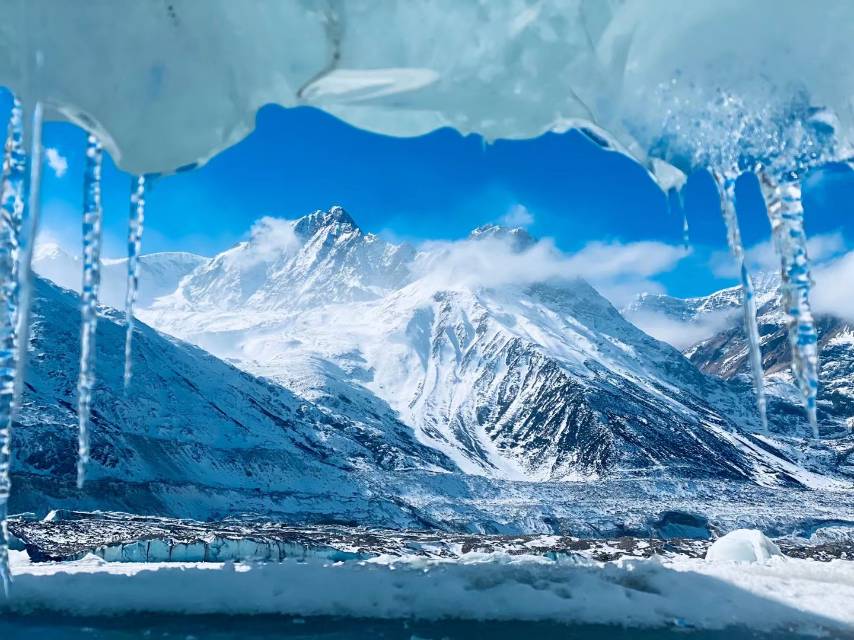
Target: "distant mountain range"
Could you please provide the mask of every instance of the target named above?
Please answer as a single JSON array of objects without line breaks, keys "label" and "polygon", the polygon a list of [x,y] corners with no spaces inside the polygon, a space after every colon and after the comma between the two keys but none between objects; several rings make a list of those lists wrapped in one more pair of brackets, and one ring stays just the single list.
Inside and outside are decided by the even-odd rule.
[{"label": "distant mountain range", "polygon": [[[137,303],[141,307],[150,306],[158,297],[174,292],[183,277],[207,262],[207,258],[190,253],[178,252],[167,252],[140,256],[140,276]],[[79,292],[82,279],[82,265],[80,259],[67,253],[57,243],[39,243],[35,249],[33,257],[33,268],[38,274],[63,288]],[[126,295],[127,273],[127,259],[103,259],[101,270],[101,287],[99,299],[102,304],[118,309],[124,309]]]},{"label": "distant mountain range", "polygon": [[[719,291],[703,297],[683,299],[662,295],[643,294],[623,311],[627,318],[639,321],[640,326],[665,319],[685,326],[695,339],[684,347],[684,355],[702,371],[727,380],[746,379],[750,376],[748,346],[740,313],[741,290],[736,287]],[[842,318],[829,315],[818,315],[816,321],[819,340],[820,385],[818,403],[820,417],[825,434],[842,433],[854,426],[854,324]],[[785,403],[799,404],[799,395],[790,372],[791,355],[786,326],[786,317],[781,308],[777,292],[780,276],[761,272],[755,279],[761,352],[767,393]],[[698,331],[692,335],[691,326]]]},{"label": "distant mountain range", "polygon": [[[497,505],[512,495],[569,495],[585,485],[598,492],[616,481],[634,505],[691,499],[702,486],[801,488],[852,491],[853,440],[839,429],[839,412],[822,411],[824,441],[805,452],[805,420],[795,398],[779,397],[771,407],[772,434],[760,434],[750,384],[736,374],[724,375],[696,349],[686,356],[631,324],[586,282],[530,267],[554,251],[522,231],[488,224],[460,242],[413,247],[366,234],[340,206],[292,221],[265,219],[258,223],[249,239],[210,259],[181,253],[144,256],[139,317],[179,341],[140,326],[131,392],[121,392],[121,315],[104,308],[98,345],[93,487],[84,500],[72,487],[77,322],[74,294],[39,283],[33,369],[23,421],[40,428],[17,432],[18,506],[34,510],[39,502],[204,516],[249,512],[408,526],[453,526],[496,518]],[[666,311],[686,322],[708,310],[732,308],[724,293],[703,302],[647,297],[637,307]],[[55,249],[38,253],[36,271],[48,276],[72,258]],[[529,497],[527,518],[544,519],[552,508]],[[180,340],[196,344],[228,364]]]}]

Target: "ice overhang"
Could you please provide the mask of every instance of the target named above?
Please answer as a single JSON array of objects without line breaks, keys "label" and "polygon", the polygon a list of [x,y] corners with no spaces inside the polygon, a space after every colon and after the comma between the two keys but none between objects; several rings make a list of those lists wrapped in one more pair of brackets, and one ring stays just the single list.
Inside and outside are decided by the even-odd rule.
[{"label": "ice overhang", "polygon": [[52,0],[7,0],[0,30],[0,82],[14,90],[28,104],[42,100],[50,117],[68,119],[96,133],[121,167],[132,173],[167,172],[201,163],[252,131],[256,112],[265,104],[316,106],[360,128],[396,136],[414,136],[445,126],[490,138],[528,138],[573,127],[589,128],[594,136],[651,167],[650,154],[688,170],[711,148],[739,135],[771,136],[770,132],[738,132],[726,110],[740,109],[758,122],[785,117],[799,99],[832,114],[836,143],[851,130],[854,76],[854,2],[827,0],[819,6],[794,0],[719,0],[713,3],[686,3],[680,0],[469,0],[345,1],[117,0],[59,3]]}]

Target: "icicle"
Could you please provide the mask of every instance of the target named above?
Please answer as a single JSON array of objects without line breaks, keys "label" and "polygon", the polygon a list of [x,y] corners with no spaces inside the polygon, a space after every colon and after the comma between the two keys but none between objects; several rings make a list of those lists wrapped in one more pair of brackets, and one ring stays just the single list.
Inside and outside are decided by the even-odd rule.
[{"label": "icicle", "polygon": [[792,356],[792,372],[803,396],[813,436],[818,439],[816,399],[818,387],[817,336],[810,307],[809,294],[812,283],[810,276],[805,234],[803,226],[803,210],[801,200],[801,188],[795,176],[786,176],[785,180],[778,183],[765,172],[760,172],[759,177],[772,229],[775,249],[781,261],[781,296],[788,318],[788,333]]},{"label": "icicle", "polygon": [[762,361],[757,321],[757,312],[753,284],[745,263],[745,258],[735,203],[735,193],[736,173],[714,171],[713,175],[718,186],[722,213],[726,225],[728,245],[739,269],[742,289],[742,307],[749,348],[749,355],[757,405],[763,430],[768,431],[767,414],[767,404],[765,394]]},{"label": "icicle", "polygon": [[31,264],[40,215],[40,190],[43,153],[41,140],[42,134],[43,108],[38,101],[33,109],[30,158],[29,185],[22,232],[20,236],[19,287],[19,310],[17,324],[17,371],[15,389],[15,402],[17,407],[21,397],[29,343],[30,327],[29,323],[32,292],[32,275]]},{"label": "icicle", "polygon": [[10,489],[11,453],[11,433],[15,402],[15,378],[17,371],[17,325],[19,309],[19,246],[20,232],[24,211],[24,188],[26,169],[26,155],[23,143],[23,111],[20,101],[15,97],[10,117],[3,164],[3,181],[0,199],[0,311],[0,579],[4,594],[8,597],[11,577],[8,562],[7,506]]},{"label": "icicle", "polygon": [[144,220],[145,194],[145,176],[138,176],[132,186],[130,205],[128,240],[128,264],[126,306],[126,326],[124,384],[125,390],[129,386],[132,375],[132,338],[134,321],[133,309],[137,294],[139,275],[139,259]]},{"label": "icicle", "polygon": [[683,242],[685,250],[688,251],[690,248],[690,244],[689,225],[687,215],[683,207]]},{"label": "icicle", "polygon": [[677,187],[671,187],[667,192],[668,210],[673,213],[674,207],[674,201],[676,202],[678,209],[682,216],[683,245],[686,252],[690,249],[689,225],[683,199],[682,190],[682,186]]},{"label": "icicle", "polygon": [[100,186],[102,151],[101,144],[95,136],[90,135],[87,144],[84,186],[83,239],[83,277],[81,295],[81,351],[78,390],[79,449],[78,453],[77,480],[78,488],[82,488],[85,478],[85,468],[89,460],[89,434],[88,429],[91,410],[92,393],[95,381],[95,343],[97,320],[96,310],[100,283],[100,255],[102,210]]}]

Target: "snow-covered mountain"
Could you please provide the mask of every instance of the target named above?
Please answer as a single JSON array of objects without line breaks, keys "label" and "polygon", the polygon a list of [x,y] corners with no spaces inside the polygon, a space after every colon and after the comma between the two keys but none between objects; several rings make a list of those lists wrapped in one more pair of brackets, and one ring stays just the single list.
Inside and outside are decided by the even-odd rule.
[{"label": "snow-covered mountain", "polygon": [[[182,278],[207,261],[206,257],[184,252],[164,252],[144,255],[140,259],[140,276],[136,302],[141,306],[150,306],[157,297],[174,292]],[[33,270],[39,275],[66,289],[79,292],[82,279],[82,266],[79,257],[69,254],[59,244],[48,242],[37,244],[33,257]],[[127,276],[127,259],[103,259],[102,266],[100,300],[103,304],[119,309],[124,308],[125,303]]]},{"label": "snow-covered mountain", "polygon": [[192,310],[233,309],[243,306],[257,310],[269,310],[313,306],[330,303],[371,300],[402,284],[408,276],[408,264],[416,254],[414,248],[407,244],[391,245],[372,234],[364,234],[342,207],[336,207],[327,212],[319,211],[294,221],[286,221],[264,218],[254,227],[250,239],[218,255],[195,270],[179,289],[177,297],[169,303]]},{"label": "snow-covered mountain", "polygon": [[[22,412],[14,430],[12,511],[44,512],[48,508],[72,506],[203,518],[243,511],[310,521],[314,519],[421,526],[425,523],[389,489],[396,474],[451,472],[456,468],[445,456],[416,442],[410,429],[387,415],[383,421],[366,414],[362,420],[351,420],[330,408],[321,408],[276,384],[250,376],[199,349],[138,324],[134,341],[134,376],[128,392],[123,391],[122,372],[124,330],[119,312],[103,307],[97,333],[97,379],[91,423],[92,458],[84,491],[75,489],[75,467],[77,444],[76,387],[79,353],[79,298],[39,278],[36,282],[33,315],[34,325]],[[338,401],[350,401],[343,391]]]},{"label": "snow-covered mountain", "polygon": [[[464,472],[514,480],[586,479],[616,475],[746,479],[764,483],[813,482],[790,458],[792,444],[751,433],[758,425],[749,387],[704,375],[673,348],[646,335],[628,322],[585,281],[557,277],[537,264],[555,257],[523,231],[490,226],[478,229],[464,242],[434,245],[420,251],[363,233],[344,209],[334,207],[291,222],[269,220],[244,243],[211,259],[183,280],[177,290],[140,314],[157,328],[197,344],[248,371],[275,379],[305,398],[353,416],[373,412],[380,421],[397,418],[410,427],[418,441],[447,456]],[[773,414],[774,428],[789,433],[803,418],[795,410]],[[351,389],[349,406],[337,399],[341,389]],[[370,408],[377,405],[393,410],[385,414]]]},{"label": "snow-covered mountain", "polygon": [[[739,309],[741,302],[740,286],[716,292],[704,297],[681,299],[663,295],[643,294],[625,310],[625,315],[643,327],[647,323],[662,323],[662,319],[685,327],[694,340],[683,346],[686,357],[704,372],[729,380],[740,377],[746,379],[750,372],[748,346]],[[844,319],[830,315],[818,315],[816,323],[819,339],[820,386],[818,403],[820,417],[826,428],[854,426],[854,325]],[[763,367],[766,377],[766,390],[770,395],[798,405],[798,393],[790,373],[791,354],[786,327],[786,317],[781,308],[778,295],[779,275],[764,273],[755,278],[758,321]]]}]

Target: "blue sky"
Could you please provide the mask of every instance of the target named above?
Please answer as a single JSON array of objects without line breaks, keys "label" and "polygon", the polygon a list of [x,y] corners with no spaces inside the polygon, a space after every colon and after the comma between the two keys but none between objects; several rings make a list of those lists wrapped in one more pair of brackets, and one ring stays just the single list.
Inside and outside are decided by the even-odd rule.
[{"label": "blue sky", "polygon": [[[248,138],[194,171],[158,178],[148,193],[143,251],[184,250],[213,255],[245,237],[253,221],[265,215],[293,218],[333,204],[342,204],[365,230],[407,240],[462,238],[478,224],[499,221],[521,205],[529,216],[528,229],[536,236],[553,238],[560,248],[574,253],[592,242],[630,243],[649,240],[674,245],[681,244],[681,213],[668,211],[664,196],[636,163],[625,157],[600,149],[578,133],[546,134],[538,139],[485,144],[480,138],[443,129],[418,138],[393,138],[358,130],[322,112],[308,108],[285,109],[272,105],[259,111],[256,129]],[[673,295],[698,295],[735,282],[714,265],[727,245],[713,184],[707,175],[699,172],[690,179],[683,196],[691,230],[691,253],[670,270],[653,277]],[[43,229],[73,252],[78,245],[85,133],[68,123],[47,123],[43,143],[67,161],[67,169],[61,176],[47,169],[43,185]],[[835,234],[836,245],[849,246],[854,230],[847,205],[854,200],[854,175],[836,168],[811,177],[804,190],[809,234]],[[123,255],[130,178],[104,157],[105,255]],[[739,183],[739,211],[746,246],[767,241],[770,230],[757,189],[748,178]],[[3,111],[8,111],[8,98],[4,98]]]}]

